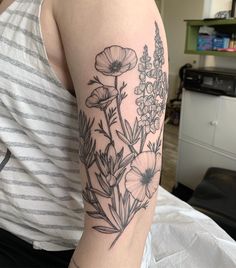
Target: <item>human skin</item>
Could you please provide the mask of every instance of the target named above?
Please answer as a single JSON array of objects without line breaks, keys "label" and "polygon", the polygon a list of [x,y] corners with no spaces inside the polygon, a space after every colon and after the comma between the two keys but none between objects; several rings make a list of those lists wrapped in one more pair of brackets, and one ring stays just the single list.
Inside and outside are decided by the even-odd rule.
[{"label": "human skin", "polygon": [[[122,267],[133,268],[140,267],[146,238],[151,226],[154,211],[161,168],[162,138],[167,86],[167,78],[168,70],[166,40],[162,22],[154,1],[150,0],[146,1],[123,0],[77,1],[70,0],[57,3],[54,7],[54,16],[57,23],[78,102],[80,147],[81,178],[84,189],[85,207],[86,212],[84,233],[76,249],[69,267],[103,268],[108,267],[118,268]],[[115,163],[118,163],[117,154],[122,151],[122,158],[127,160],[124,167],[114,168]],[[136,132],[136,137],[129,137],[129,128],[131,133]],[[149,113],[147,109],[154,109]]]},{"label": "human skin", "polygon": [[85,229],[68,268],[104,268],[109,267],[118,268],[140,268],[146,238],[151,226],[156,200],[161,168],[162,142],[163,125],[167,93],[168,59],[165,33],[159,13],[153,0],[91,0],[45,0],[42,8],[41,25],[49,60],[57,75],[67,89],[76,95],[78,106],[79,123],[81,180],[84,188],[85,208]]}]

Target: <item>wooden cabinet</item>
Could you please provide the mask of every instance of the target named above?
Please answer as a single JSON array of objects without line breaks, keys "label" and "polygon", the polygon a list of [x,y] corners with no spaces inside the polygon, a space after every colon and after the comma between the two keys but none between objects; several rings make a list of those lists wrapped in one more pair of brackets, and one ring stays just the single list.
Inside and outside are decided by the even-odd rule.
[{"label": "wooden cabinet", "polygon": [[236,124],[234,123],[236,115],[236,98],[221,96],[215,96],[184,90],[183,95],[179,141],[179,147],[177,169],[177,181],[187,186],[192,189],[195,189],[202,179],[206,171],[210,167],[218,167],[236,170]]},{"label": "wooden cabinet", "polygon": [[197,48],[197,42],[199,30],[201,26],[205,26],[214,27],[218,32],[223,33],[231,34],[236,32],[236,19],[213,19],[211,20],[186,20],[187,23],[186,38],[185,53],[188,54],[210,55],[216,56],[227,57],[227,56],[232,57],[236,57],[236,52],[229,52],[209,51],[198,51]]}]

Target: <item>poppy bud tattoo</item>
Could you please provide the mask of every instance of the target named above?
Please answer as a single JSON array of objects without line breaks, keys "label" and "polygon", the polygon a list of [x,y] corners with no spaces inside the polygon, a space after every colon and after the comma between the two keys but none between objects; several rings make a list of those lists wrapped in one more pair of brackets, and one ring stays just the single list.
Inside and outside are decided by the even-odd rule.
[{"label": "poppy bud tattoo", "polygon": [[[160,35],[158,26],[155,22],[155,50],[152,58],[149,54],[148,45],[144,46],[143,52],[139,59],[134,49],[114,45],[106,48],[95,57],[95,68],[101,76],[95,76],[88,82],[89,86],[93,87],[85,102],[88,109],[96,109],[102,119],[95,125],[95,118],[89,118],[83,110],[79,112],[79,154],[81,163],[86,167],[87,183],[83,193],[83,198],[89,205],[90,209],[86,212],[92,218],[99,220],[99,225],[93,226],[94,230],[107,235],[115,235],[110,248],[114,246],[128,225],[139,211],[147,208],[150,200],[154,195],[158,187],[161,169],[161,140],[163,129],[163,119],[167,98],[167,73],[162,69],[165,63],[163,42]],[[131,71],[136,72],[140,82],[133,90],[133,94],[137,96],[135,101],[136,107],[136,117],[134,123],[128,121],[122,114],[121,109],[124,99],[128,96],[127,83],[119,81],[123,74]],[[93,138],[94,130],[105,137],[107,142],[104,150],[97,150],[97,140]],[[156,134],[157,139],[154,143],[147,140],[151,134]],[[112,84],[103,83],[104,76],[110,76]],[[115,149],[117,141],[123,146],[120,150]],[[90,170],[93,165],[93,171]]]}]

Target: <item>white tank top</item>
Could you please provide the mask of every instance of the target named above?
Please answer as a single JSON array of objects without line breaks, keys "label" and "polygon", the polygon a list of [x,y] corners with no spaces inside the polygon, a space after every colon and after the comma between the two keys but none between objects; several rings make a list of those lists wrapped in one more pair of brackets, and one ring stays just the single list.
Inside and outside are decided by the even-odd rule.
[{"label": "white tank top", "polygon": [[78,134],[77,107],[76,98],[64,88],[51,67],[50,67],[42,37],[39,20],[40,13],[43,0],[15,0],[0,16],[0,227],[14,234],[27,242],[32,243],[34,248],[54,251],[59,250],[66,250],[75,248],[81,236],[83,228],[83,204],[81,192],[82,191],[78,164]]}]

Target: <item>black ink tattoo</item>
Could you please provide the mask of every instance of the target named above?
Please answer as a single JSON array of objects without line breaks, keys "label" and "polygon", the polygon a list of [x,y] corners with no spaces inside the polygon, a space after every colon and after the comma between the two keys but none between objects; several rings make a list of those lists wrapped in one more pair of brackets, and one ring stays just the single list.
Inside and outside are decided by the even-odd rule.
[{"label": "black ink tattoo", "polygon": [[0,163],[0,173],[2,171],[10,159],[11,155],[11,153],[8,148],[6,154],[4,158]]},{"label": "black ink tattoo", "polygon": [[[155,48],[153,59],[149,56],[148,45],[144,46],[143,55],[138,59],[135,51],[129,48],[124,48],[116,45],[108,47],[96,56],[95,63],[96,70],[104,75],[114,77],[114,85],[105,85],[97,75],[87,83],[96,86],[86,101],[86,107],[91,108],[96,108],[100,111],[102,118],[95,130],[108,140],[104,151],[96,151],[96,142],[92,137],[92,131],[95,120],[88,118],[84,112],[80,111],[79,116],[79,151],[80,159],[84,166],[87,174],[87,183],[83,193],[84,200],[90,204],[92,209],[86,212],[90,217],[101,220],[101,225],[93,226],[96,231],[106,234],[117,234],[110,247],[113,247],[125,229],[139,210],[146,209],[150,200],[158,188],[161,166],[161,138],[164,126],[159,124],[164,113],[167,99],[167,73],[163,71],[164,59],[164,49],[157,23],[155,23],[156,32],[155,37]],[[124,81],[119,83],[119,78],[125,73],[135,68],[137,63],[140,83],[133,91],[136,95],[137,115],[133,125],[122,116],[121,107],[124,99],[128,96],[126,89],[127,85]],[[115,134],[123,143],[123,147],[119,152],[115,148]],[[155,134],[159,131],[157,141],[153,143],[147,140],[150,134]],[[102,205],[101,199],[106,199],[107,209],[105,210]],[[97,172],[92,175],[90,169],[95,164]],[[97,188],[92,181],[91,176],[97,180]],[[126,186],[123,192],[121,185]],[[118,130],[117,125],[121,126]]]}]

